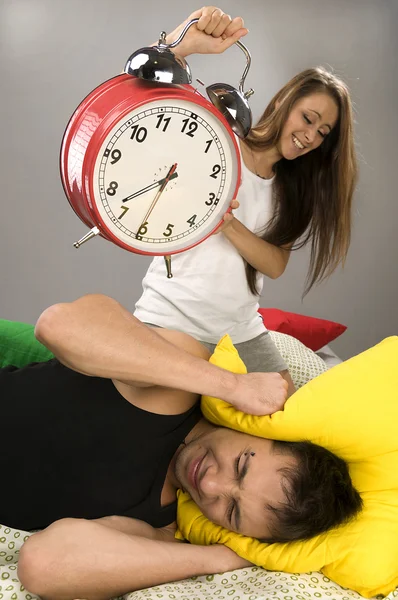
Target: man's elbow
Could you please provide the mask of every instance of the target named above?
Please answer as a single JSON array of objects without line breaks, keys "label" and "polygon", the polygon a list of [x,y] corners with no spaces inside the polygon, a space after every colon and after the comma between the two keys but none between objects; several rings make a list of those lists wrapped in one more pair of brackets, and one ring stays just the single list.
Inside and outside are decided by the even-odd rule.
[{"label": "man's elbow", "polygon": [[69,598],[87,598],[88,596],[80,594],[79,583],[81,575],[77,567],[78,562],[76,546],[76,540],[89,537],[91,526],[89,522],[82,519],[65,518],[51,524],[48,528],[32,535],[23,545],[20,551],[18,563],[18,577],[22,585],[31,593],[37,596],[54,600]]},{"label": "man's elbow", "polygon": [[22,585],[31,593],[40,596],[44,596],[48,593],[47,584],[52,578],[50,566],[52,561],[45,549],[38,538],[39,534],[34,534],[25,542],[20,551],[18,563],[18,577]]},{"label": "man's elbow", "polygon": [[62,332],[67,326],[66,311],[67,313],[67,304],[54,304],[42,312],[35,326],[34,333],[37,340],[47,347],[51,347],[62,334]]}]

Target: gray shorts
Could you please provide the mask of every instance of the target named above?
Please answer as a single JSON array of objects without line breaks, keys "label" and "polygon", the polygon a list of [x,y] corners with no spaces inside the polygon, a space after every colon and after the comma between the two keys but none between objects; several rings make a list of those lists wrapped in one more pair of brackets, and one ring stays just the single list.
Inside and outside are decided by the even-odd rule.
[{"label": "gray shorts", "polygon": [[[288,370],[288,367],[278,350],[269,333],[266,331],[258,336],[250,340],[243,342],[234,344],[241,358],[245,364],[248,372],[280,372]],[[212,354],[217,345],[201,341],[201,342]]]},{"label": "gray shorts", "polygon": [[[246,367],[248,372],[278,372],[287,371],[288,367],[270,336],[267,330],[258,336],[250,340],[243,342],[233,344],[238,352]],[[212,354],[217,345],[199,340]],[[158,327],[157,325],[150,323],[144,323],[151,327]]]}]

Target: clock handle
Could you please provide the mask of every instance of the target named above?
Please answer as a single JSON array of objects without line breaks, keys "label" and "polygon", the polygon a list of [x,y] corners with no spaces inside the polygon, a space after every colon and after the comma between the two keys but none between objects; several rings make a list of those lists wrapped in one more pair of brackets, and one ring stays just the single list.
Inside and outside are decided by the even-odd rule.
[{"label": "clock handle", "polygon": [[99,229],[97,227],[93,227],[91,230],[80,239],[78,241],[74,242],[73,247],[78,248],[84,243],[88,241],[96,236],[100,233]]},{"label": "clock handle", "polygon": [[167,278],[171,278],[173,277],[171,269],[171,256],[169,255],[165,255],[164,258],[166,266],[167,274]]},{"label": "clock handle", "polygon": [[178,38],[173,42],[169,44],[166,43],[166,35],[167,35],[165,31],[160,32],[160,37],[158,41],[158,46],[164,49],[169,49],[173,48],[179,44],[181,42],[185,35],[188,30],[191,26],[199,21],[199,18],[195,18],[190,21],[186,24]]},{"label": "clock handle", "polygon": [[244,93],[244,83],[250,68],[251,64],[251,55],[247,47],[243,43],[238,40],[235,44],[242,50],[245,55],[246,59],[246,65],[243,73],[240,80],[239,85],[239,90],[242,95],[246,99],[253,95],[254,90],[251,88]]}]

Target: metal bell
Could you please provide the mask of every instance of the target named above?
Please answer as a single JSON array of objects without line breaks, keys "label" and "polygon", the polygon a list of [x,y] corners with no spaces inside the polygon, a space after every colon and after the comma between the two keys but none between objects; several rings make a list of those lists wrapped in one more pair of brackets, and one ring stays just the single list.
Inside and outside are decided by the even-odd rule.
[{"label": "metal bell", "polygon": [[190,68],[184,58],[179,56],[171,51],[172,44],[169,45],[161,43],[165,39],[166,33],[161,31],[161,37],[157,46],[147,47],[143,47],[132,54],[127,61],[124,71],[129,74],[153,82],[157,82],[165,84],[191,84],[192,78]]},{"label": "metal bell", "polygon": [[218,83],[208,86],[206,90],[210,100],[223,115],[227,120],[233,131],[241,138],[247,137],[252,125],[252,113],[247,99],[254,93],[253,88],[244,93],[244,83],[251,64],[251,57],[247,48],[239,41],[235,42],[242,50],[246,56],[247,62],[239,84],[239,90],[228,84],[224,83]]}]

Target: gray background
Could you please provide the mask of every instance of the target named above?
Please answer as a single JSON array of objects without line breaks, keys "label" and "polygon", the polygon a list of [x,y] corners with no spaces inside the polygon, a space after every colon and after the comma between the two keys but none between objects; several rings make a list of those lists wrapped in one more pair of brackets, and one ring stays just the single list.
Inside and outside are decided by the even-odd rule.
[{"label": "gray background", "polygon": [[[129,53],[156,40],[160,29],[171,30],[199,6],[194,0],[145,1],[117,0],[0,0],[0,57],[1,107],[0,166],[1,196],[0,239],[1,272],[0,317],[33,322],[43,308],[55,302],[73,299],[85,293],[98,291],[110,294],[132,309],[141,292],[141,281],[150,260],[122,250],[98,238],[76,251],[71,244],[86,232],[86,228],[75,216],[62,192],[58,168],[59,145],[68,119],[83,97],[101,82],[120,72]],[[250,0],[243,3],[228,0],[221,7],[235,17],[241,13],[250,32],[245,39],[254,61],[247,83],[256,89],[250,102],[256,119],[270,98],[290,77],[305,68],[319,64],[331,66],[349,84],[355,104],[357,145],[360,161],[360,180],[355,201],[353,238],[346,266],[301,300],[309,256],[305,249],[294,254],[282,279],[266,281],[261,304],[343,322],[349,330],[332,346],[344,359],[398,331],[397,235],[398,207],[396,188],[398,131],[397,120],[398,77],[397,56],[398,1],[392,0]],[[236,86],[244,66],[244,57],[235,46],[222,56],[195,56],[188,59],[194,75],[209,83],[223,80]]]}]

